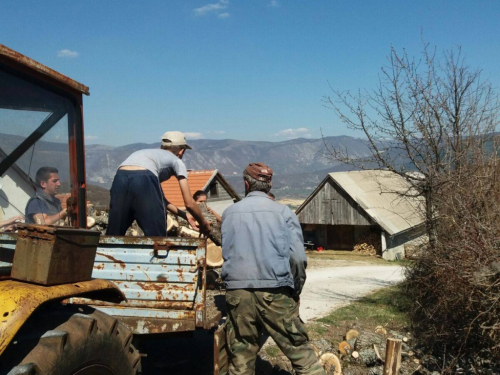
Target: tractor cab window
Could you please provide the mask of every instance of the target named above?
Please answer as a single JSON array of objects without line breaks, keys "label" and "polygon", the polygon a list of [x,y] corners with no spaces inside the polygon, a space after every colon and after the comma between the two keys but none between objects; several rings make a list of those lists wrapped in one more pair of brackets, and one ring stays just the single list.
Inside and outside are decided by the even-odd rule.
[{"label": "tractor cab window", "polygon": [[[70,153],[69,141],[75,118],[75,105],[67,98],[38,84],[23,76],[0,65],[0,172],[0,225],[25,214],[27,206],[36,195],[43,197],[37,201],[39,208],[30,210],[48,214],[55,211],[58,199],[64,209],[71,194]],[[39,224],[71,225],[71,217],[54,223],[46,223],[43,214]],[[3,226],[0,231],[4,230],[10,226]],[[70,202],[77,201],[75,196]]]}]

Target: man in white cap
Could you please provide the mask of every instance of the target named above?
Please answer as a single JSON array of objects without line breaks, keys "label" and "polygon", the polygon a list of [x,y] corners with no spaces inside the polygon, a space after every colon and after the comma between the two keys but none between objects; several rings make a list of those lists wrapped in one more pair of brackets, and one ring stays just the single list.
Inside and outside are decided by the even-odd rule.
[{"label": "man in white cap", "polygon": [[[186,150],[191,148],[186,142],[184,134],[177,131],[169,131],[162,136],[160,149],[145,149],[134,152],[120,165],[112,184],[109,221],[106,235],[125,235],[126,231],[135,219],[146,236],[166,236],[166,209],[190,221],[191,225],[198,229],[192,217],[198,221],[200,233],[208,233],[210,227],[208,222],[204,219],[198,206],[193,200],[188,184],[186,167],[181,160]],[[180,210],[166,200],[161,188],[161,182],[168,180],[172,175],[177,178],[187,211],[193,216],[188,217],[185,212]]]}]

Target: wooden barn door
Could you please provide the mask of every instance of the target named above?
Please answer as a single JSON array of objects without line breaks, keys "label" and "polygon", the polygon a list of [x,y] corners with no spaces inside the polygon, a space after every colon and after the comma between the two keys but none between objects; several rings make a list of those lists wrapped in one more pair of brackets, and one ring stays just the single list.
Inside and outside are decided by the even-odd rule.
[{"label": "wooden barn door", "polygon": [[335,250],[353,250],[354,244],[354,227],[349,225],[329,225],[327,231],[327,248]]}]

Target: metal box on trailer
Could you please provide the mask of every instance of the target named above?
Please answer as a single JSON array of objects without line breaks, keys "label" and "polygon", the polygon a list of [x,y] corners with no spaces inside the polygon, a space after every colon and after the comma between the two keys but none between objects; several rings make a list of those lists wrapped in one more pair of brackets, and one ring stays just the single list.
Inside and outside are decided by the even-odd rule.
[{"label": "metal box on trailer", "polygon": [[53,285],[90,280],[92,275],[97,246],[99,242],[100,233],[95,231],[63,227],[35,225],[23,225],[19,227],[18,238],[12,266],[11,277],[15,279],[46,285]]}]

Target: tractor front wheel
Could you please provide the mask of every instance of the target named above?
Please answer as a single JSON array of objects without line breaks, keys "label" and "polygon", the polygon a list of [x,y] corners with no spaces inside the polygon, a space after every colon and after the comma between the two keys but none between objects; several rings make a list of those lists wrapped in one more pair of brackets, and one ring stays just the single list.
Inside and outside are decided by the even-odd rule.
[{"label": "tractor front wheel", "polygon": [[121,323],[115,318],[87,306],[69,305],[55,305],[36,312],[25,324],[0,358],[0,374],[13,375],[138,375],[140,367],[140,356],[137,350],[132,346],[132,333]]}]

